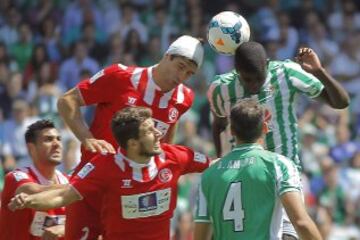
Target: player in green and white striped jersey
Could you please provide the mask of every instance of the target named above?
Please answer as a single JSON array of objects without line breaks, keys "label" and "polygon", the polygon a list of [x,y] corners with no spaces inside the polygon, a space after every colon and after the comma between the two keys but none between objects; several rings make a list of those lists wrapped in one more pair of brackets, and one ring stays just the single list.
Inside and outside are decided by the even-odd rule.
[{"label": "player in green and white striped jersey", "polygon": [[334,108],[344,108],[348,106],[350,100],[348,95],[338,82],[331,77],[322,66],[315,52],[308,48],[301,48],[297,57],[299,64],[290,60],[282,61],[267,61],[265,50],[262,45],[256,42],[246,42],[239,46],[235,54],[235,70],[225,74],[217,76],[210,86],[208,92],[208,97],[213,114],[215,118],[213,126],[213,134],[218,156],[219,158],[222,154],[219,137],[221,132],[224,131],[228,121],[231,107],[237,103],[240,99],[247,98],[255,99],[260,103],[266,106],[269,111],[269,126],[270,130],[266,137],[266,149],[272,151],[282,154],[293,160],[298,167],[300,167],[298,155],[298,129],[296,113],[296,99],[299,94],[304,94],[311,98],[320,98]]},{"label": "player in green and white striped jersey", "polygon": [[246,99],[240,101],[231,111],[231,130],[235,137],[237,146],[229,153],[204,172],[201,179],[198,202],[195,220],[195,240],[208,239],[212,224],[213,232],[213,239],[218,240],[248,239],[255,240],[282,239],[282,203],[298,233],[302,239],[321,239],[321,236],[314,223],[308,215],[301,198],[299,174],[293,162],[284,156],[265,150],[259,143],[262,135],[267,129],[267,124],[265,120],[265,108],[254,100]]}]

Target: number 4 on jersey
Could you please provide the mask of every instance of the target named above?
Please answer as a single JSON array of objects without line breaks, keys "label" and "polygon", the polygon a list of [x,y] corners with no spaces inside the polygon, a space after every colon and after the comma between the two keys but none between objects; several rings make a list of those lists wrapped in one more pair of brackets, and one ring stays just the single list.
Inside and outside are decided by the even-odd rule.
[{"label": "number 4 on jersey", "polygon": [[238,232],[244,230],[243,221],[243,220],[245,216],[244,211],[242,206],[241,191],[241,182],[234,182],[236,183],[231,183],[231,184],[228,190],[223,208],[223,219],[226,220],[232,220],[234,225],[234,231]]}]

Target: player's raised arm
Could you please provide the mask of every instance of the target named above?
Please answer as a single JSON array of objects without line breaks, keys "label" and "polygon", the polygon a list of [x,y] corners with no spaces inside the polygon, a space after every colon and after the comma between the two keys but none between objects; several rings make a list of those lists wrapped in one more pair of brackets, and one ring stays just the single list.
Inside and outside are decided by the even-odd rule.
[{"label": "player's raised arm", "polygon": [[222,150],[221,139],[220,135],[226,128],[228,124],[228,122],[226,118],[224,117],[219,117],[214,114],[213,115],[214,119],[212,125],[212,131],[214,143],[216,151],[217,157],[221,157],[222,155]]},{"label": "player's raised arm", "polygon": [[346,90],[342,87],[340,83],[335,80],[322,66],[320,61],[316,53],[312,49],[308,48],[300,48],[298,54],[296,58],[297,61],[301,66],[304,70],[312,74],[320,80],[324,84],[324,88],[320,96],[323,100],[332,107],[338,109],[342,109],[347,107],[350,102],[350,98]]},{"label": "player's raised arm", "polygon": [[30,195],[25,193],[21,193],[12,198],[8,205],[9,209],[13,211],[26,208],[30,208],[38,210],[47,210],[61,207],[66,206],[74,202],[82,199],[79,193],[75,190],[69,185],[63,188],[45,191],[35,194]]},{"label": "player's raised arm", "polygon": [[80,107],[85,105],[84,101],[78,89],[77,88],[73,88],[60,97],[57,104],[59,112],[66,124],[67,124],[74,134],[87,150],[93,152],[106,152],[115,153],[113,146],[109,143],[103,140],[99,139],[95,139],[85,122],[80,110]]}]

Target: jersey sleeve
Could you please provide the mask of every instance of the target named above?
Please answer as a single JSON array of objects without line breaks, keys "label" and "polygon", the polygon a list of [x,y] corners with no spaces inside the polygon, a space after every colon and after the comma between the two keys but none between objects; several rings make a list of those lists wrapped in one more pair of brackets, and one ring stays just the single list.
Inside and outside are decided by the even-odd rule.
[{"label": "jersey sleeve", "polygon": [[207,92],[207,96],[210,106],[212,112],[218,117],[225,117],[226,115],[224,109],[224,101],[223,97],[221,93],[221,81],[220,76],[216,76],[213,82],[211,83]]},{"label": "jersey sleeve", "polygon": [[210,159],[202,153],[196,152],[189,148],[184,146],[176,145],[172,145],[164,144],[163,147],[168,157],[177,161],[181,168],[181,173],[183,174],[195,172],[200,172],[204,171],[208,167],[210,163]]},{"label": "jersey sleeve", "polygon": [[106,157],[99,155],[97,155],[89,162],[72,178],[70,182],[73,188],[84,198],[85,198],[89,195],[93,194],[95,192],[103,191],[106,186],[107,166],[108,166]]},{"label": "jersey sleeve", "polygon": [[118,93],[124,89],[124,84],[129,78],[129,71],[127,71],[125,66],[119,65],[112,65],[112,66],[102,69],[89,79],[86,79],[80,82],[77,86],[78,90],[79,90],[86,105],[90,105],[100,103],[107,103],[112,101],[115,97],[120,95],[122,93]]},{"label": "jersey sleeve", "polygon": [[208,209],[208,206],[206,198],[203,192],[202,185],[202,181],[199,186],[198,194],[196,203],[195,210],[194,222],[197,222],[202,223],[200,222],[210,223],[211,221]]},{"label": "jersey sleeve", "polygon": [[277,157],[275,161],[274,162],[276,177],[276,191],[279,197],[280,196],[286,192],[299,191],[301,190],[300,176],[298,171],[293,162],[287,158],[281,155],[277,155]]},{"label": "jersey sleeve", "polygon": [[313,75],[309,73],[302,69],[300,65],[294,62],[289,60],[284,62],[284,66],[287,74],[288,74],[291,84],[295,89],[298,92],[300,92],[308,96],[308,97],[313,98],[318,97],[324,88],[324,86],[320,80]]},{"label": "jersey sleeve", "polygon": [[36,181],[27,173],[22,171],[16,170],[6,174],[5,178],[3,191],[1,195],[1,201],[5,204],[7,204],[14,195],[16,191],[17,188],[26,183],[32,183]]}]

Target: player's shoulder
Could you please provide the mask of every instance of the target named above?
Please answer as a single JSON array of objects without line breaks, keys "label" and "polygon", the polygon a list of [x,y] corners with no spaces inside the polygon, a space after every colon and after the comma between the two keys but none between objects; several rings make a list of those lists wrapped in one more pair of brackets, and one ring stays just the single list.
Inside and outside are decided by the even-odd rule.
[{"label": "player's shoulder", "polygon": [[285,59],[287,60],[279,61],[270,61],[269,64],[269,68],[270,70],[278,68],[284,68],[286,70],[290,70],[303,71],[302,67],[296,62],[290,59]]},{"label": "player's shoulder", "polygon": [[127,66],[120,63],[116,64],[113,64],[104,68],[98,72],[90,78],[90,82],[91,82],[95,81],[101,77],[106,76],[111,76],[120,77],[123,79],[130,79],[136,74],[141,74],[145,68],[143,67],[131,66]]},{"label": "player's shoulder", "polygon": [[212,82],[211,81],[211,85],[227,85],[233,83],[238,77],[238,73],[237,75],[236,70],[233,70],[223,74],[215,75]]},{"label": "player's shoulder", "polygon": [[25,180],[27,181],[31,181],[33,180],[33,176],[32,178],[29,168],[23,167],[25,168],[18,168],[6,174],[5,179],[5,181],[15,183],[20,182]]},{"label": "player's shoulder", "polygon": [[194,153],[194,151],[188,147],[181,145],[174,144],[162,143],[161,146],[162,150],[166,157],[166,159],[170,159],[177,160],[182,153]]}]

